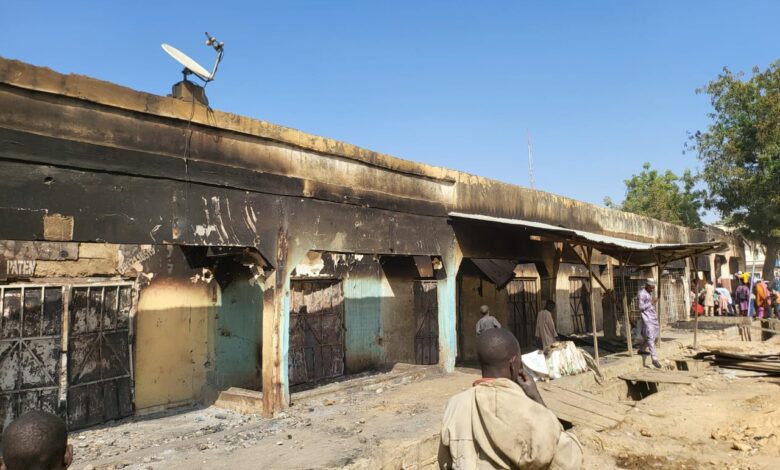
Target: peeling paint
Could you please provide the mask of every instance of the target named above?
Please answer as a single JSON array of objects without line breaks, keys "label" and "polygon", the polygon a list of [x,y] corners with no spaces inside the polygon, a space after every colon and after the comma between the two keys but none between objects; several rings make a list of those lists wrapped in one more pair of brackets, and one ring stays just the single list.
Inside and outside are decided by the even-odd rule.
[{"label": "peeling paint", "polygon": [[230,238],[225,227],[222,217],[221,209],[220,198],[214,195],[211,199],[213,209],[215,218],[217,223],[218,233],[221,243],[225,243]]},{"label": "peeling paint", "polygon": [[325,262],[321,253],[317,252],[308,252],[305,260],[297,265],[294,272],[296,276],[309,277],[316,277],[320,275],[325,266]]},{"label": "peeling paint", "polygon": [[217,231],[217,227],[214,225],[206,225],[208,226],[201,225],[197,225],[194,231],[195,235],[202,237],[208,237],[212,233]]},{"label": "peeling paint", "polygon": [[244,209],[244,222],[247,228],[251,230],[252,232],[257,233],[257,229],[255,224],[256,218],[253,211],[251,211],[251,207],[247,204],[245,204]]},{"label": "peeling paint", "polygon": [[157,241],[155,237],[156,232],[162,227],[160,226],[162,225],[159,224],[155,225],[149,233],[149,234],[152,239],[152,240]]},{"label": "peeling paint", "polygon": [[214,276],[211,270],[203,267],[201,273],[193,275],[188,279],[194,284],[199,282],[210,283],[214,280]]}]

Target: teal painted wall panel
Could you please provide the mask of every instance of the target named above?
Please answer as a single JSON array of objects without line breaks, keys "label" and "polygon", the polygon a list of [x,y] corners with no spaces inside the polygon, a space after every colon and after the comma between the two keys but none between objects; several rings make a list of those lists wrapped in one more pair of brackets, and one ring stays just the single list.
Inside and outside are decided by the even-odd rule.
[{"label": "teal painted wall panel", "polygon": [[368,273],[357,276],[351,276],[344,281],[345,313],[346,368],[349,374],[376,367],[383,362],[384,350],[382,343],[382,320],[381,303],[382,287],[380,273],[377,266]]},{"label": "teal painted wall panel", "polygon": [[218,312],[215,351],[216,360],[215,377],[215,385],[220,389],[233,386],[260,390],[262,383],[260,357],[262,342],[262,330],[263,292],[260,286],[251,284],[246,280],[236,280],[226,287],[222,294],[222,304]]}]

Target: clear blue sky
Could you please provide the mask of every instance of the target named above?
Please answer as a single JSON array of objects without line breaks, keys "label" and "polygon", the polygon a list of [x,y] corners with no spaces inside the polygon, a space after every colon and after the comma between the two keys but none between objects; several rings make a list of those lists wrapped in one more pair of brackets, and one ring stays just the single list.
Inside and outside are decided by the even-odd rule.
[{"label": "clear blue sky", "polygon": [[537,188],[600,204],[605,196],[622,201],[625,179],[639,171],[644,160],[661,169],[696,168],[695,157],[682,154],[687,132],[705,127],[709,102],[694,90],[716,76],[724,65],[745,71],[780,59],[780,1],[674,1],[468,2],[446,1],[333,1],[181,2],[37,1],[5,2],[0,19],[0,55],[61,71],[84,74],[153,93],[166,94],[179,76],[180,67],[161,51],[159,43],[170,42],[210,68],[214,53],[202,44],[206,30],[226,42],[225,60],[207,93],[214,108],[266,120],[405,158],[466,171],[517,184],[528,185],[526,135],[530,131],[534,142]]}]

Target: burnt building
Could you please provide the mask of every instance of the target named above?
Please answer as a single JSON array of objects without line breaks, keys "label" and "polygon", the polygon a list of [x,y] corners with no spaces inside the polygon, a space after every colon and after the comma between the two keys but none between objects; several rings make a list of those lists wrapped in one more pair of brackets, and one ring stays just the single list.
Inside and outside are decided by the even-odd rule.
[{"label": "burnt building", "polygon": [[[613,287],[616,261],[596,250],[585,268],[578,254],[552,235],[555,227],[636,242],[684,244],[711,240],[706,233],[448,169],[411,162],[266,122],[210,109],[200,104],[143,93],[82,76],[67,75],[15,61],[0,59],[0,382],[0,412],[5,423],[25,408],[41,407],[61,412],[74,428],[142,412],[215,399],[220,391],[233,386],[261,391],[267,415],[288,405],[292,389],[395,363],[436,364],[446,371],[474,359],[474,328],[480,304],[488,304],[502,323],[515,332],[524,348],[534,349],[533,328],[541,301],[550,298],[557,300],[556,323],[563,334],[603,328],[602,286]],[[678,266],[680,286],[690,278],[690,261]]]}]

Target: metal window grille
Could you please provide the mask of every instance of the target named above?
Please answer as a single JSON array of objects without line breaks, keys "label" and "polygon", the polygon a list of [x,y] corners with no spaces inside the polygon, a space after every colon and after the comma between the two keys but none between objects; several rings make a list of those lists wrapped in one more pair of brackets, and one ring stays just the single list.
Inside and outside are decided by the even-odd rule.
[{"label": "metal window grille", "polygon": [[508,296],[509,310],[509,328],[514,334],[520,343],[521,349],[524,352],[536,349],[535,333],[536,325],[536,319],[538,311],[538,292],[536,279],[530,278],[520,278],[511,280],[506,287]]}]

